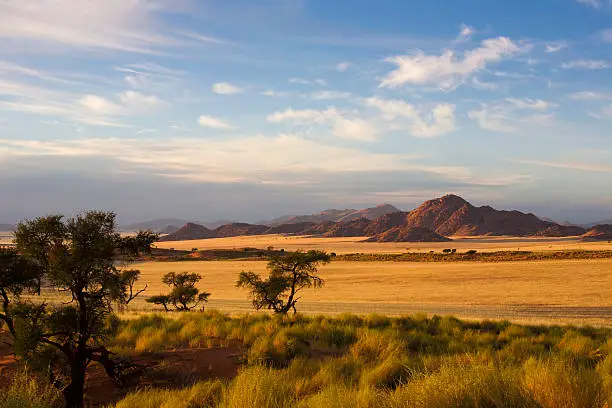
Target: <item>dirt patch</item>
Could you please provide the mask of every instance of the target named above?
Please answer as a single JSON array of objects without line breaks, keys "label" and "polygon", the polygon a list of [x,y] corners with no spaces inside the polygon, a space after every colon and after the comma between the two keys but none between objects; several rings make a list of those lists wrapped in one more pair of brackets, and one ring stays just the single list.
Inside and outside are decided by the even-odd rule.
[{"label": "dirt patch", "polygon": [[85,392],[87,401],[92,406],[103,406],[117,402],[129,392],[139,388],[181,388],[196,382],[211,379],[230,379],[237,375],[238,369],[240,364],[241,352],[238,345],[231,345],[227,347],[197,349],[193,348],[175,349],[161,352],[136,354],[129,356],[132,362],[148,367],[138,384],[121,388],[108,378],[102,367],[98,364],[93,364],[88,368],[86,388]]},{"label": "dirt patch", "polygon": [[[239,343],[225,347],[207,348],[203,349],[195,348],[174,349],[160,352],[135,354],[127,356],[133,363],[147,367],[144,374],[138,383],[122,388],[109,379],[101,365],[93,362],[88,368],[85,393],[87,406],[98,407],[113,404],[123,398],[126,394],[139,388],[153,387],[158,388],[181,388],[196,382],[211,379],[230,379],[237,375],[242,354]],[[0,391],[9,386],[14,375],[21,368],[19,363],[15,358],[9,346],[2,341],[8,340],[0,336]]]}]

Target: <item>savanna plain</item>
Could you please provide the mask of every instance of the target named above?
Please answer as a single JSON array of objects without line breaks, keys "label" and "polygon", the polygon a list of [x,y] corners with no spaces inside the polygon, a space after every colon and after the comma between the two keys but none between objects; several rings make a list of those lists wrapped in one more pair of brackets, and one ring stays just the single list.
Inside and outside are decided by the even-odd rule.
[{"label": "savanna plain", "polygon": [[[609,407],[612,403],[612,293],[612,244],[608,242],[586,242],[572,238],[521,238],[457,237],[450,243],[364,243],[362,238],[315,238],[277,235],[155,243],[157,248],[176,251],[181,256],[145,259],[129,266],[140,271],[139,287],[146,285],[146,293],[110,319],[109,350],[148,368],[138,382],[119,387],[105,377],[101,365],[90,365],[85,392],[86,405],[127,407],[576,407]],[[268,262],[265,256],[250,256],[255,251],[321,250],[334,254],[331,263],[319,266],[318,273],[325,285],[304,290],[297,304],[298,314],[283,316],[253,310],[248,291],[235,287],[239,274],[245,270],[265,275]],[[4,384],[0,407],[62,407],[61,395],[25,366],[16,362],[7,349],[0,345],[0,375]],[[203,312],[167,313],[162,307],[145,302],[143,297],[167,293],[168,288],[160,279],[169,272],[187,272],[202,275],[196,287],[211,294]],[[232,252],[231,258],[196,256],[203,251]],[[62,294],[43,291],[43,298],[50,302],[62,301]],[[477,256],[465,258],[466,251],[476,251]]]}]

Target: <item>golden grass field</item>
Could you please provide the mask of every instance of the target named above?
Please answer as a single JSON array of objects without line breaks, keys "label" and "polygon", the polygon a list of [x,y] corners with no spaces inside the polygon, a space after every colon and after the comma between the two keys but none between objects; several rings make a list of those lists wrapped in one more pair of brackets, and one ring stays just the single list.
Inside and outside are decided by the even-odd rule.
[{"label": "golden grass field", "polygon": [[246,236],[198,240],[160,242],[155,245],[160,248],[189,249],[196,248],[200,250],[209,249],[228,249],[249,247],[264,248],[271,246],[277,249],[283,248],[288,251],[317,249],[339,254],[354,253],[400,253],[408,251],[415,252],[427,252],[431,250],[439,251],[445,248],[455,248],[459,251],[474,249],[480,251],[524,250],[531,251],[564,250],[576,249],[593,250],[599,250],[612,249],[612,243],[605,242],[585,242],[576,237],[562,238],[528,238],[506,237],[457,237],[453,242],[429,243],[372,243],[362,242],[366,237],[321,238],[315,237],[272,235]]},{"label": "golden grass field", "polygon": [[[586,323],[612,326],[612,259],[493,263],[404,263],[382,262],[350,262],[338,261],[322,267],[320,272],[326,283],[325,288],[305,291],[300,302],[302,311],[310,313],[369,313],[373,312],[396,315],[420,312],[455,315],[466,318],[512,319],[517,321]],[[142,271],[142,282],[148,283],[148,295],[164,293],[166,289],[160,282],[161,275],[170,271],[200,273],[203,277],[199,288],[212,293],[210,307],[230,312],[241,312],[251,310],[246,291],[234,287],[239,272],[245,270],[265,273],[266,261],[184,261],[180,262],[149,262],[133,266]],[[149,308],[141,299],[132,309]]]},{"label": "golden grass field", "polygon": [[[534,323],[574,323],[612,326],[612,259],[586,260],[500,262],[493,263],[481,262],[422,263],[408,262],[354,262],[336,261],[321,268],[321,275],[326,281],[326,286],[316,291],[305,291],[298,310],[308,313],[377,313],[397,315],[421,312],[453,315],[464,318],[510,319],[514,321]],[[453,242],[439,243],[363,243],[361,238],[317,238],[273,235],[158,243],[157,247],[181,249],[228,249],[249,247],[264,248],[271,246],[289,251],[300,249],[319,249],[340,254],[353,253],[388,253],[440,251],[445,248],[456,248],[459,252],[475,248],[478,252],[509,250],[543,251],[580,249],[589,250],[612,250],[612,244],[605,242],[583,242],[576,238],[525,238],[499,237],[459,238]],[[148,262],[132,266],[142,271],[141,283],[149,285],[146,294],[151,295],[165,293],[166,289],[159,280],[166,272],[196,272],[203,276],[200,287],[212,293],[209,307],[232,313],[252,311],[247,292],[234,287],[239,271],[266,272],[266,261],[220,261]],[[137,298],[130,311],[151,310],[152,306]]]},{"label": "golden grass field", "polygon": [[[456,315],[465,318],[509,319],[522,322],[612,325],[612,259],[487,263],[404,263],[382,262],[334,262],[320,269],[327,285],[319,290],[306,292],[301,300],[301,310],[310,313],[368,313],[373,312],[395,315],[419,312]],[[612,244],[605,242],[584,242],[576,238],[457,237],[453,242],[433,243],[369,243],[359,242],[366,238],[324,238],[269,235],[173,242],[161,242],[156,245],[162,248],[189,249],[228,249],[249,247],[264,248],[271,246],[288,251],[318,249],[339,254],[354,253],[391,253],[440,251],[445,248],[455,248],[459,251],[475,249],[480,252],[509,250],[546,251],[579,249],[588,250],[611,250]],[[212,293],[210,307],[232,312],[248,311],[250,307],[246,292],[233,287],[238,273],[243,270],[265,272],[266,262],[232,261],[152,263],[139,265],[145,281],[150,283],[149,293],[156,293],[163,290],[158,278],[168,271],[188,271],[203,274],[202,288]]]}]

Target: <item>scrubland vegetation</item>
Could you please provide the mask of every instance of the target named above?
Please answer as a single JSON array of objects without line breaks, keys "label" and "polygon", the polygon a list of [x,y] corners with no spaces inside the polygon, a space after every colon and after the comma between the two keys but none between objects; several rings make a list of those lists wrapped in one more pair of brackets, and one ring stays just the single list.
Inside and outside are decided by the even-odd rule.
[{"label": "scrubland vegetation", "polygon": [[[373,315],[363,317],[343,315],[336,318],[293,316],[250,315],[234,318],[215,312],[174,315],[148,315],[139,318],[113,321],[115,332],[109,348],[123,356],[174,348],[240,345],[240,371],[232,380],[189,381],[171,388],[134,390],[115,405],[120,408],[151,407],[406,407],[605,407],[612,402],[612,333],[607,329],[548,326],[520,326],[505,322],[468,322],[449,317],[414,316],[395,318]],[[53,407],[57,402],[52,391],[41,388],[20,375],[0,406],[22,406]],[[35,404],[17,405],[26,396]]]}]

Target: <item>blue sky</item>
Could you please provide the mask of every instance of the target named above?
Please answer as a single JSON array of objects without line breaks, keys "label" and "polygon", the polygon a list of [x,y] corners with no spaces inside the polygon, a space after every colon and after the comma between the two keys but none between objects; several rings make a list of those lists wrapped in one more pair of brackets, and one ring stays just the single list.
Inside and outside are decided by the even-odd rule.
[{"label": "blue sky", "polygon": [[171,216],[201,219],[239,219],[251,221],[287,213],[311,212],[330,207],[360,207],[389,202],[407,210],[422,201],[452,191],[474,203],[524,210],[561,220],[587,222],[612,217],[612,4],[609,0],[459,1],[275,0],[248,1],[166,0],[0,0],[0,223],[52,212],[72,213],[89,207],[116,210],[124,221]]}]

